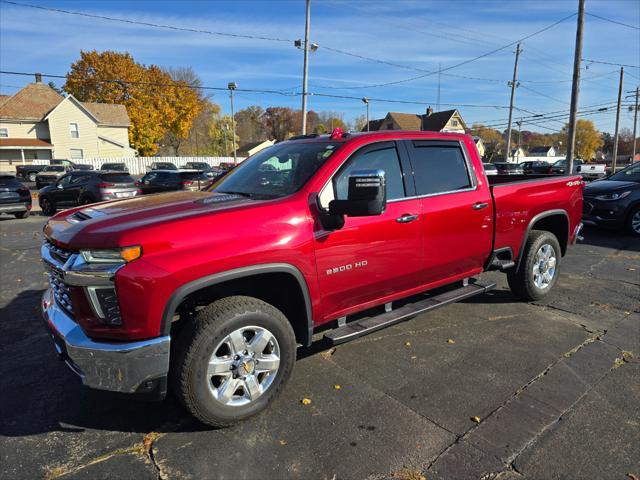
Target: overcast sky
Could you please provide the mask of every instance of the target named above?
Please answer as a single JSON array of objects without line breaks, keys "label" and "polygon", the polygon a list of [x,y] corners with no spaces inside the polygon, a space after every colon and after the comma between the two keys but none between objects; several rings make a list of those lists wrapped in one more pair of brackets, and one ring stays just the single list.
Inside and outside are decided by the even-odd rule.
[{"label": "overcast sky", "polygon": [[[576,12],[578,0],[521,0],[365,1],[311,0],[311,40],[321,47],[309,57],[310,92],[420,102],[437,106],[438,74],[377,88],[369,85],[401,81],[478,57],[542,29]],[[238,38],[133,25],[0,3],[0,70],[65,75],[81,49],[128,51],[138,62],[166,67],[191,66],[208,86],[223,87],[233,80],[242,88],[300,92],[303,54],[289,41]],[[304,0],[202,1],[51,1],[23,0],[41,6],[193,29],[293,40],[304,36]],[[519,69],[515,117],[569,109],[576,22],[575,15],[544,32],[523,41]],[[440,109],[459,108],[468,125],[478,122],[506,122],[508,107],[515,46],[508,48],[444,72],[440,78]],[[637,27],[633,29],[591,16],[586,16],[583,58],[639,66],[640,54],[640,0],[586,0],[586,12]],[[580,106],[614,103],[617,97],[619,66],[584,63]],[[342,112],[347,120],[364,113],[364,105],[359,99],[309,97],[309,108],[317,111],[328,110]],[[237,109],[251,105],[300,107],[300,98],[274,94],[237,93]],[[397,104],[371,100],[371,118],[383,117],[387,111],[422,113],[427,105]],[[0,93],[9,95],[32,80],[26,77],[0,74]],[[600,130],[613,131],[615,114],[611,108],[605,112],[590,116]],[[640,82],[640,68],[625,68],[624,91],[633,90]],[[527,128],[543,132],[561,127],[561,122],[549,120]],[[393,66],[337,53],[329,47],[399,65]],[[217,91],[212,99],[228,111],[228,95]],[[632,127],[632,114],[626,110],[622,117],[622,127]]]}]

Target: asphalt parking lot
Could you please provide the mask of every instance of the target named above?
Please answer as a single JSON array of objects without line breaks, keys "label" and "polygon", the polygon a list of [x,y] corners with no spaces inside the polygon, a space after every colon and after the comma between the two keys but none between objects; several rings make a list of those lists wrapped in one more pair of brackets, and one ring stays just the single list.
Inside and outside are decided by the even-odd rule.
[{"label": "asphalt parking lot", "polygon": [[330,350],[302,350],[293,377],[281,398],[266,412],[238,426],[224,430],[210,430],[190,418],[172,398],[160,403],[146,403],[83,388],[77,378],[58,360],[40,321],[39,301],[46,284],[38,252],[45,217],[34,215],[25,220],[0,217],[0,353],[0,478],[272,479],[289,478],[322,479],[636,479],[640,477],[640,239],[590,228],[561,264],[561,277],[552,294],[541,303],[526,304],[513,301],[502,274],[486,275],[499,283],[492,293],[441,309]]}]

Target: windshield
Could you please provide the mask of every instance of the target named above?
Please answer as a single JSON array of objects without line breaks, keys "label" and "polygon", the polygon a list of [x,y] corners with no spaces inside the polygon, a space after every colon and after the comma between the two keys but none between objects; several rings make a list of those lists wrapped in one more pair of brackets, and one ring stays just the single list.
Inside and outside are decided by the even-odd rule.
[{"label": "windshield", "polygon": [[620,171],[609,177],[609,180],[619,181],[623,181],[640,182],[640,163],[637,163],[628,167],[621,171]]},{"label": "windshield", "polygon": [[339,147],[340,143],[319,142],[303,143],[290,143],[286,142],[272,146],[262,150],[239,165],[209,189],[221,193],[235,193],[248,196],[252,198],[276,198],[285,196],[298,191]]},{"label": "windshield", "polygon": [[561,167],[565,166],[566,162],[566,160],[558,160],[552,165],[555,167]]},{"label": "windshield", "polygon": [[62,166],[46,166],[43,170],[43,171],[50,172],[59,172],[64,171],[64,167]]},{"label": "windshield", "polygon": [[130,175],[117,173],[110,174],[109,172],[105,174],[100,174],[99,176],[101,180],[117,183],[129,183],[133,184],[135,181]]}]

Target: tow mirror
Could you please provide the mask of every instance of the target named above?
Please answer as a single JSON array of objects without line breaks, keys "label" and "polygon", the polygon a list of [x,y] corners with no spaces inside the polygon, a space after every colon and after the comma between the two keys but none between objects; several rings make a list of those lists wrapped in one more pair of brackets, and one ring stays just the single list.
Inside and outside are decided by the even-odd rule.
[{"label": "tow mirror", "polygon": [[353,171],[350,175],[348,181],[348,193],[347,200],[332,200],[329,204],[329,215],[344,215],[352,217],[381,215],[386,207],[386,186],[385,171],[378,169],[374,170],[363,170]]}]

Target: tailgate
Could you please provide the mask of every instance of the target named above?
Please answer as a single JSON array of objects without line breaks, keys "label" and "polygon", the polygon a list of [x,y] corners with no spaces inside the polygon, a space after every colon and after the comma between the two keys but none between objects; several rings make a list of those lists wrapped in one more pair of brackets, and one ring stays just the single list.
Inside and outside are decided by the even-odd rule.
[{"label": "tailgate", "polygon": [[523,245],[526,235],[535,222],[542,218],[554,216],[565,224],[562,230],[566,230],[566,239],[559,238],[560,243],[572,242],[581,219],[583,202],[582,191],[584,183],[579,175],[573,176],[553,176],[500,184],[490,187],[495,205],[495,226],[494,249],[511,247],[513,254],[513,258],[517,258]]}]

